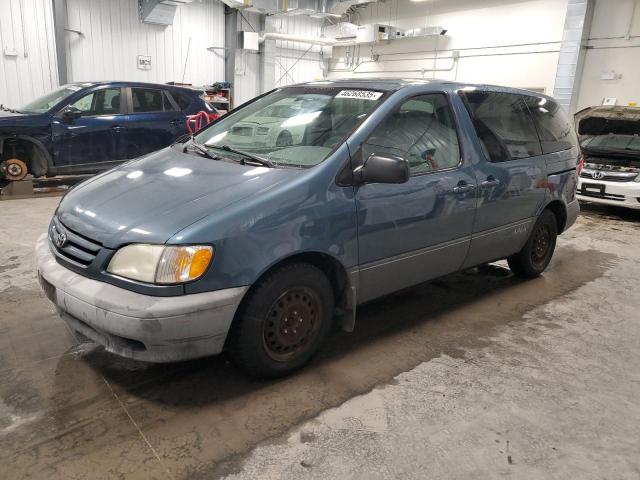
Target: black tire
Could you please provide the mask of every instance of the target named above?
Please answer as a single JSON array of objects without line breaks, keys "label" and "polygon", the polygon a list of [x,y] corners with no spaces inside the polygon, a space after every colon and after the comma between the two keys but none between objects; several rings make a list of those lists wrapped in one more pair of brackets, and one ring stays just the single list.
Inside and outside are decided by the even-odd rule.
[{"label": "black tire", "polygon": [[279,147],[283,147],[292,146],[293,144],[293,140],[292,135],[289,131],[285,130],[278,135],[278,136],[276,140],[276,146]]},{"label": "black tire", "polygon": [[334,311],[334,297],[330,282],[321,270],[309,264],[297,263],[283,266],[270,273],[255,286],[243,303],[230,333],[230,352],[235,361],[244,371],[253,376],[264,378],[274,378],[286,375],[302,367],[316,354],[330,330]]},{"label": "black tire", "polygon": [[531,234],[525,245],[521,251],[507,259],[510,268],[514,274],[526,278],[534,278],[542,274],[549,264],[555,249],[557,237],[557,223],[555,215],[549,210],[544,210],[533,227]]}]

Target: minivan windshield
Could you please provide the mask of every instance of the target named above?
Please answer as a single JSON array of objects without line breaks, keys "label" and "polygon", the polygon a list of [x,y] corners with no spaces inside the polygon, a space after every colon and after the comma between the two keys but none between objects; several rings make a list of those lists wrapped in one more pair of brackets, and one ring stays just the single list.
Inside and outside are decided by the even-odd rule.
[{"label": "minivan windshield", "polygon": [[382,101],[383,93],[377,91],[305,86],[284,88],[267,95],[239,110],[224,117],[215,124],[196,135],[196,142],[223,155],[234,155],[233,151],[245,152],[264,159],[274,166],[306,168],[319,164],[343,142]]},{"label": "minivan windshield", "polygon": [[19,111],[25,113],[43,113],[48,111],[64,99],[76,92],[82,89],[82,87],[75,85],[65,85],[43,96],[36,99],[20,108]]}]

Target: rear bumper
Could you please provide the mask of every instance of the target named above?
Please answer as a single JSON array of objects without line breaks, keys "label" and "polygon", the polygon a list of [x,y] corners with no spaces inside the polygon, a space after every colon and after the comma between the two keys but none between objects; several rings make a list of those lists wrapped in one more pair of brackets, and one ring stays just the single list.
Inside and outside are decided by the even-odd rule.
[{"label": "rear bumper", "polygon": [[[635,209],[640,209],[640,183],[636,182],[618,182],[602,181],[586,179],[579,179],[577,196],[579,200],[601,204],[617,206]],[[583,194],[582,189],[583,183],[592,184],[596,184],[604,187],[604,195],[593,193]]]},{"label": "rear bumper", "polygon": [[36,266],[43,290],[55,305],[60,315],[73,330],[104,346],[106,350],[125,357],[152,362],[175,362],[220,353],[236,310],[248,287],[240,287],[203,293],[171,297],[155,297],[140,294],[82,276],[58,264],[50,250],[47,235],[43,234],[38,240],[35,248]]}]

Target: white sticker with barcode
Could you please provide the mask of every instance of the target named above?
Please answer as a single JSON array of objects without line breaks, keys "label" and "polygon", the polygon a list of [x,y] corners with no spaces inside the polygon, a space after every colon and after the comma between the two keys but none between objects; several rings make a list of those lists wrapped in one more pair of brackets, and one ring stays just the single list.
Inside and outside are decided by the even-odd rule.
[{"label": "white sticker with barcode", "polygon": [[374,101],[379,99],[383,94],[383,92],[379,92],[366,90],[342,90],[337,94],[335,98],[350,98],[366,100]]}]

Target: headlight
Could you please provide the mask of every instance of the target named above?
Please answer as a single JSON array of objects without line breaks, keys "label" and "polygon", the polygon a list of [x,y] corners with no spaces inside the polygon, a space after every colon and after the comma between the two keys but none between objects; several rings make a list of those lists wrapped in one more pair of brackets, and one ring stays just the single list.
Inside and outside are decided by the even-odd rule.
[{"label": "headlight", "polygon": [[267,135],[269,132],[269,127],[258,127],[256,133],[258,135]]},{"label": "headlight", "polygon": [[148,283],[167,284],[183,283],[194,280],[202,276],[212,261],[213,255],[213,247],[201,245],[187,246],[173,246],[142,244],[132,244],[119,249],[111,260],[107,268],[108,273]]}]

